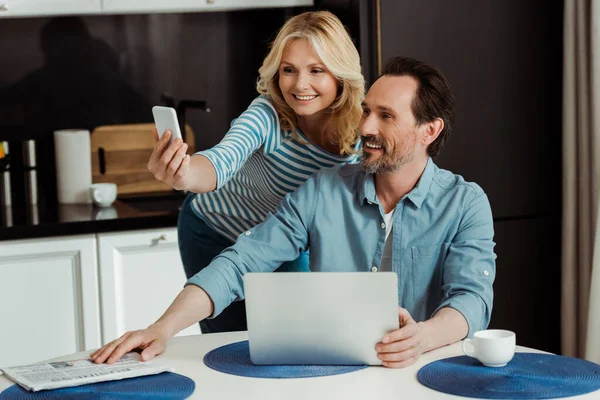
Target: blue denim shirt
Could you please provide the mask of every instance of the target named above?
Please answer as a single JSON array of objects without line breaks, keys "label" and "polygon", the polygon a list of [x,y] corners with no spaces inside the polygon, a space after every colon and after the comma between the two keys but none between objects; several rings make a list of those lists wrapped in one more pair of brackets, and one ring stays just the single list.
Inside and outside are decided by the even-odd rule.
[{"label": "blue denim shirt", "polygon": [[[431,318],[440,308],[450,307],[462,313],[468,323],[470,337],[475,331],[487,328],[490,319],[493,301],[493,283],[495,276],[495,262],[492,214],[487,196],[479,186],[438,167],[429,159],[425,170],[414,189],[399,201],[393,215],[393,241],[392,270],[397,273],[399,305],[407,309],[417,322]],[[365,172],[358,164],[320,170],[295,191],[285,196],[277,210],[262,223],[240,235],[235,245],[223,251],[210,265],[188,280],[187,284],[197,285],[206,291],[214,303],[214,317],[232,302],[244,298],[242,275],[248,272],[272,272],[284,262],[293,260],[310,247],[310,271],[378,271],[384,250],[386,232],[382,208],[376,196],[374,176]]]}]

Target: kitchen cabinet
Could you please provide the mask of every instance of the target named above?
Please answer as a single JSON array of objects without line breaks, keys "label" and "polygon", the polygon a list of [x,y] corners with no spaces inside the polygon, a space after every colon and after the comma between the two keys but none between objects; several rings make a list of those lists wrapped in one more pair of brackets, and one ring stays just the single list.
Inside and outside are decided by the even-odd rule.
[{"label": "kitchen cabinet", "polygon": [[[456,98],[457,110],[450,139],[436,162],[441,167],[461,175],[483,187],[489,197],[495,218],[510,218],[560,213],[561,189],[561,101],[562,29],[562,2],[550,3],[541,0],[527,1],[513,0],[485,2],[432,0],[420,2],[412,1],[381,0],[381,40],[382,62],[396,55],[410,56],[437,66],[448,79]],[[542,7],[547,12],[543,15],[538,12]]]},{"label": "kitchen cabinet", "polygon": [[102,10],[101,4],[102,0],[0,0],[0,18],[39,16],[62,15],[85,14],[99,14]]},{"label": "kitchen cabinet", "polygon": [[313,5],[313,0],[175,0],[171,1],[155,0],[148,0],[144,1],[134,0],[103,0],[103,11],[106,13],[149,13],[188,12],[211,11],[219,11],[256,8],[273,7],[305,6],[309,6]]},{"label": "kitchen cabinet", "polygon": [[0,18],[72,15],[101,14],[153,13],[222,11],[257,8],[276,7],[313,6],[313,0],[174,0],[170,1],[148,0],[144,1],[136,0],[0,0]]},{"label": "kitchen cabinet", "polygon": [[381,45],[382,61],[397,55],[411,56],[439,67],[449,81],[456,98],[457,110],[451,137],[436,163],[440,166],[479,184],[489,197],[495,221],[497,249],[497,276],[494,284],[495,302],[490,326],[515,330],[519,344],[553,352],[560,351],[561,226],[561,86],[563,1],[551,2],[536,0],[524,2],[519,0],[473,2],[469,0],[443,0],[409,1],[381,0]]},{"label": "kitchen cabinet", "polygon": [[96,245],[95,235],[83,235],[74,237],[64,237],[56,239],[41,239],[0,242],[0,366],[31,363],[54,357],[97,347],[101,344],[100,331]]},{"label": "kitchen cabinet", "polygon": [[[181,290],[186,280],[178,249],[177,232],[175,228],[170,229],[98,234],[98,241],[101,311],[103,342],[108,342],[120,336],[127,331],[145,328],[160,317]],[[199,326],[196,324],[178,333],[182,335],[200,333]]]},{"label": "kitchen cabinet", "polygon": [[[183,287],[186,279],[180,259],[175,228],[94,234],[46,239],[0,241],[0,366],[27,364],[75,352],[94,349],[116,338],[128,330],[144,328],[153,322],[163,313]],[[196,323],[178,334],[182,335],[201,333]]]}]

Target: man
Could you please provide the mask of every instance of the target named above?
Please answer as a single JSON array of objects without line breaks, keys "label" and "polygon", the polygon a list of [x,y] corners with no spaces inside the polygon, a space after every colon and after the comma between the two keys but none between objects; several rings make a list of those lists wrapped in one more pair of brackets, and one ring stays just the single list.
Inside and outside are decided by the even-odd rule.
[{"label": "man", "polygon": [[147,360],[164,351],[167,340],[182,329],[202,319],[217,315],[231,302],[244,298],[242,277],[246,272],[271,271],[310,247],[311,271],[369,271],[392,270],[398,274],[398,284],[400,329],[385,335],[375,348],[385,367],[403,367],[414,363],[422,353],[457,341],[487,327],[491,315],[495,269],[492,215],[487,197],[480,187],[436,166],[431,158],[439,153],[450,133],[454,112],[454,99],[445,78],[437,69],[412,59],[396,57],[390,60],[366,96],[361,129],[364,155],[360,165],[349,165],[319,172],[296,191],[283,199],[276,213],[255,228],[242,234],[235,245],[225,250],[209,266],[193,277],[161,318],[146,330],[127,333],[91,355],[96,362],[114,362],[132,348],[143,347],[142,359]]}]

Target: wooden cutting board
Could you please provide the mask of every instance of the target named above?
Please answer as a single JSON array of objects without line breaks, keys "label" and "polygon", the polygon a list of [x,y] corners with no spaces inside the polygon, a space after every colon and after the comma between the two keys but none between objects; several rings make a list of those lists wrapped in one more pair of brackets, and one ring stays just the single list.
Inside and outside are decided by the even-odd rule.
[{"label": "wooden cutting board", "polygon": [[[155,142],[153,134],[154,123],[147,124],[136,124],[101,126],[93,130],[90,140],[91,145],[92,183],[112,182],[117,184],[118,195],[136,195],[165,193],[174,191],[170,186],[155,179],[152,173],[148,171],[147,164],[153,149]],[[195,150],[195,141],[192,129],[186,124],[185,129],[185,139],[188,146],[187,154],[193,154]]]}]

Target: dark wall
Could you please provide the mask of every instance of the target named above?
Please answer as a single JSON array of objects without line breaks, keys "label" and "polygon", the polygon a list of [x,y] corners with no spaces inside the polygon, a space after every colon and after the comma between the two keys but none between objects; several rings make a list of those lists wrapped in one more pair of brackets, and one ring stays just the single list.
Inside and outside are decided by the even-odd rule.
[{"label": "dark wall", "polygon": [[[0,102],[6,115],[7,110],[17,111],[20,115],[2,123],[0,136],[10,135],[7,122],[19,128],[19,132],[27,135],[38,134],[38,130],[85,126],[92,129],[98,124],[152,121],[149,110],[140,111],[146,104],[160,104],[160,93],[166,93],[180,99],[202,99],[208,102],[213,112],[209,114],[191,112],[187,119],[199,133],[200,147],[210,146],[221,138],[230,121],[249,103],[256,93],[254,88],[260,64],[267,51],[268,42],[287,17],[300,9],[265,9],[233,12],[215,12],[180,14],[4,19],[0,25],[0,49],[3,59],[0,69]],[[93,105],[100,105],[109,100],[120,102],[119,107],[108,105],[104,111],[90,111]],[[77,106],[70,114],[50,101]],[[64,111],[64,115],[55,118],[42,108]],[[132,96],[137,103],[126,103],[116,94]],[[44,94],[45,108],[35,102],[40,93]],[[39,116],[49,122],[33,124],[30,119]],[[77,104],[69,98],[74,95],[86,104]],[[76,115],[83,109],[87,115]]]},{"label": "dark wall", "polygon": [[[36,138],[42,198],[55,202],[55,167],[52,132],[57,129],[82,128],[92,130],[99,125],[152,122],[151,105],[162,104],[161,94],[167,94],[178,100],[186,99],[205,100],[211,109],[210,113],[192,109],[186,112],[186,121],[194,129],[197,149],[204,149],[216,144],[226,132],[232,119],[239,115],[256,95],[255,85],[259,67],[268,50],[268,44],[285,20],[294,13],[302,12],[303,8],[280,8],[229,12],[208,12],[202,13],[3,19],[0,25],[0,116],[0,140],[9,140],[15,161],[13,165],[18,168],[20,142],[25,139]],[[17,195],[23,192],[20,179],[13,179],[13,192]]]},{"label": "dark wall", "polygon": [[449,80],[457,101],[457,112],[452,137],[436,163],[481,185],[489,196],[495,220],[497,264],[494,310],[490,327],[510,329],[516,331],[519,344],[556,352],[560,352],[560,254],[561,148],[562,2],[507,0],[503,1],[437,0],[381,0],[382,46],[383,61],[395,55],[411,56],[437,66]]},{"label": "dark wall", "polygon": [[377,36],[375,28],[376,24],[377,9],[375,6],[375,0],[314,0],[314,8],[317,10],[328,10],[335,14],[341,21],[348,31],[361,56],[361,64],[367,87],[376,79],[377,75],[376,67],[377,49]]}]

